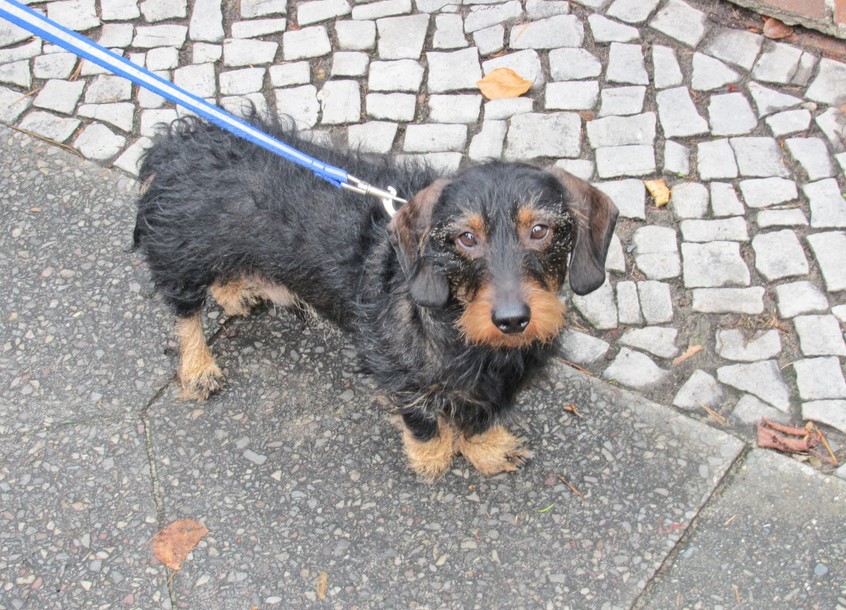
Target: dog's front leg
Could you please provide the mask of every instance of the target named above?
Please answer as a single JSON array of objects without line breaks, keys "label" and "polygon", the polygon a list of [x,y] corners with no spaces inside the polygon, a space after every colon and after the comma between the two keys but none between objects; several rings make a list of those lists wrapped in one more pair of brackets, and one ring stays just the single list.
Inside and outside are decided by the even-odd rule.
[{"label": "dog's front leg", "polygon": [[432,482],[439,478],[449,467],[456,452],[456,433],[454,428],[441,417],[436,420],[421,417],[416,413],[404,413],[403,418],[403,445],[411,468],[426,481]]},{"label": "dog's front leg", "polygon": [[222,388],[223,384],[223,375],[210,351],[204,335],[199,313],[183,318],[177,318],[176,333],[179,343],[179,360],[178,377],[182,390],[181,395],[182,399],[204,400]]},{"label": "dog's front leg", "polygon": [[532,451],[525,447],[523,439],[515,436],[502,426],[497,424],[480,433],[476,434],[459,432],[457,436],[458,451],[478,470],[484,474],[490,476],[504,472],[513,472],[527,464],[533,455]]}]

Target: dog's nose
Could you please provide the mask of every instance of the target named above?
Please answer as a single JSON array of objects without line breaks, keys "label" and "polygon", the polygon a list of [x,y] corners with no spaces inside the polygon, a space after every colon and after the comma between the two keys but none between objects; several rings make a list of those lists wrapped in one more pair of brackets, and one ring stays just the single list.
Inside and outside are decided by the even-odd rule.
[{"label": "dog's nose", "polygon": [[492,313],[492,322],[500,331],[506,334],[517,334],[523,332],[528,325],[531,317],[531,312],[528,306],[524,303],[513,303],[500,306],[495,308]]}]

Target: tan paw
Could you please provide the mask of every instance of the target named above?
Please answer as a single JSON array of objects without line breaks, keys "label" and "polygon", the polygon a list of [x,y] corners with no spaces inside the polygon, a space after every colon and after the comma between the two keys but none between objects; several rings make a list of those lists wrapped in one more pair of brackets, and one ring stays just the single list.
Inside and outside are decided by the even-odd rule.
[{"label": "tan paw", "polygon": [[505,472],[512,472],[526,465],[533,456],[533,452],[525,447],[523,440],[513,435],[501,426],[494,426],[481,434],[469,437],[462,435],[458,438],[458,451],[478,470],[484,474],[489,476]]},{"label": "tan paw", "polygon": [[433,482],[443,475],[449,467],[456,452],[456,436],[453,428],[441,420],[439,424],[438,434],[428,441],[422,442],[414,438],[413,434],[405,427],[403,431],[403,444],[411,469],[428,482]]},{"label": "tan paw", "polygon": [[180,371],[179,378],[181,388],[180,397],[186,400],[192,400],[201,401],[205,400],[222,389],[224,384],[224,377],[222,372],[213,361],[202,370],[195,370],[188,372],[184,372]]}]

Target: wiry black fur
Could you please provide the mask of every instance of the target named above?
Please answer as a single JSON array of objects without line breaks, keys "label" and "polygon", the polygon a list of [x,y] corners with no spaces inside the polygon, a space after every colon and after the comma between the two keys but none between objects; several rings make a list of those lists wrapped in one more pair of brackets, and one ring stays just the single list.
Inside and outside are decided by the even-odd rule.
[{"label": "wiry black fur", "polygon": [[[518,275],[556,278],[557,286],[563,284],[567,257],[573,246],[578,223],[569,209],[574,195],[547,172],[526,165],[493,163],[461,172],[443,191],[432,213],[430,232],[425,235],[419,263],[433,266],[437,277],[445,277],[451,287],[448,299],[440,306],[420,307],[409,294],[409,279],[388,236],[388,220],[377,200],[335,188],[305,169],[195,118],[176,121],[154,144],[144,158],[140,176],[146,188],[139,200],[134,242],[149,264],[155,285],[179,317],[191,316],[202,307],[207,289],[215,282],[256,274],[283,285],[353,337],[366,369],[400,410],[408,427],[420,441],[437,434],[437,414],[446,414],[469,435],[482,432],[509,408],[520,384],[554,352],[554,342],[513,349],[468,344],[455,329],[463,305],[454,293],[457,284],[471,292],[498,271],[480,263],[470,264],[456,253],[450,223],[458,213],[477,212],[501,232],[513,228],[515,205],[534,197],[560,217],[556,244],[544,257],[519,253],[504,232],[502,264]],[[393,186],[408,200],[431,184],[437,177],[433,169],[396,164],[390,157],[373,157],[332,150],[309,142],[271,122],[259,127],[296,148],[380,187]]]}]

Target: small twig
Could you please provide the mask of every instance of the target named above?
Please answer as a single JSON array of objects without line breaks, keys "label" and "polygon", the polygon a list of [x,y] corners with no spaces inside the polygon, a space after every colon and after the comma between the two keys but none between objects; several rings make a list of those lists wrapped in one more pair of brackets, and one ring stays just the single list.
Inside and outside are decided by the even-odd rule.
[{"label": "small twig", "polygon": [[732,515],[729,519],[724,522],[724,526],[728,526],[729,525],[735,520],[737,515]]},{"label": "small twig", "polygon": [[579,499],[581,504],[584,504],[585,500],[583,494],[573,485],[562,476],[558,474],[558,479],[568,487]]},{"label": "small twig", "polygon": [[681,355],[676,358],[672,361],[672,365],[676,366],[681,363],[688,359],[702,350],[702,345],[692,345]]},{"label": "small twig", "polygon": [[28,130],[18,127],[10,125],[9,127],[14,130],[44,141],[48,143],[65,149],[75,154],[81,158],[83,158],[82,154],[71,146],[62,143]]},{"label": "small twig", "polygon": [[735,584],[732,585],[738,604],[742,603],[741,597],[739,591],[739,587]]},{"label": "small twig", "polygon": [[557,359],[567,365],[588,376],[593,376],[593,374],[588,370],[580,366],[573,362],[562,357],[557,357]]},{"label": "small twig", "polygon": [[566,411],[572,414],[581,419],[583,416],[577,409],[574,403],[568,403],[562,408]]},{"label": "small twig", "polygon": [[706,405],[701,402],[696,403],[721,425],[726,425],[727,421],[726,418]]},{"label": "small twig", "polygon": [[816,429],[820,436],[821,441],[828,452],[830,456],[832,465],[836,466],[840,465],[834,453],[825,436],[819,428]]}]

